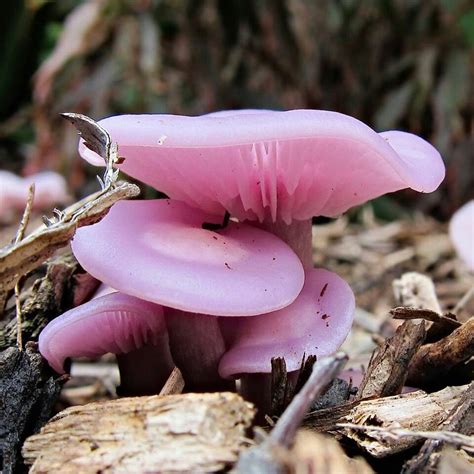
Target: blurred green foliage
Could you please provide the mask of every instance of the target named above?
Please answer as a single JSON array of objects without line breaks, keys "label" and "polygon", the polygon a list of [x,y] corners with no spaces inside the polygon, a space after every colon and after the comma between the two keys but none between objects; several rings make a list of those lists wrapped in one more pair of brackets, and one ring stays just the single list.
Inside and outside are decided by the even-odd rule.
[{"label": "blurred green foliage", "polygon": [[[218,109],[256,107],[280,109],[315,108],[335,110],[355,116],[377,129],[400,128],[422,135],[440,149],[448,165],[448,177],[441,191],[416,202],[424,209],[444,218],[472,195],[474,188],[473,88],[474,4],[469,0],[79,0],[5,0],[0,33],[0,165],[34,170],[43,166],[67,171],[73,187],[84,180],[80,164],[73,160],[75,137],[58,119],[58,113],[65,110],[85,113],[95,118],[117,113],[136,112],[159,112],[199,114]],[[405,193],[398,202],[412,204],[412,194]],[[384,213],[395,207],[384,203]]]}]

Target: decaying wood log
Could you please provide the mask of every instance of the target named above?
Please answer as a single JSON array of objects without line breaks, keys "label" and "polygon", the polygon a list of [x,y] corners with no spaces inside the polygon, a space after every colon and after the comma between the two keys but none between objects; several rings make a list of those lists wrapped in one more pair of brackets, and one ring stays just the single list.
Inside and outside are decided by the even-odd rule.
[{"label": "decaying wood log", "polygon": [[[388,428],[396,427],[414,431],[423,431],[438,430],[441,424],[447,417],[451,409],[456,406],[466,392],[469,386],[461,386],[457,387],[448,387],[440,391],[430,394],[420,391],[372,400],[362,401],[351,409],[348,414],[341,419],[342,423],[349,423],[365,427]],[[364,450],[376,458],[380,458],[400,452],[420,443],[419,439],[412,437],[404,437],[397,439],[380,430],[370,431],[348,428],[341,428],[341,433],[354,441]]]},{"label": "decaying wood log", "polygon": [[0,353],[0,452],[1,456],[0,471],[4,474],[15,473],[19,463],[21,446],[25,438],[39,429],[47,420],[51,416],[52,408],[59,394],[60,388],[65,378],[58,379],[41,356],[37,351],[35,344],[27,343],[24,351],[19,351],[16,347],[12,347]]},{"label": "decaying wood log", "polygon": [[69,207],[60,213],[54,222],[50,221],[49,226],[42,226],[17,244],[13,244],[0,249],[0,294],[5,294],[14,287],[19,277],[28,273],[52,255],[57,249],[65,246],[70,241],[78,227],[95,223],[103,217],[114,203],[120,200],[137,196],[141,190],[135,185],[123,182],[106,191],[101,191],[92,195],[80,202]]},{"label": "decaying wood log", "polygon": [[77,473],[148,472],[212,472],[219,471],[236,461],[238,453],[246,444],[245,433],[253,418],[255,411],[253,406],[234,393],[211,393],[127,398],[69,408],[58,414],[42,428],[40,433],[29,438],[23,446],[23,455],[27,464],[32,464],[31,473],[72,472]]},{"label": "decaying wood log", "polygon": [[424,321],[417,323],[410,321],[405,321],[402,325],[398,327],[394,336],[387,339],[383,345],[375,350],[356,396],[357,399],[373,397],[384,397],[400,393],[406,380],[408,367],[413,357],[417,352],[424,340],[426,334]]},{"label": "decaying wood log", "polygon": [[[452,407],[448,416],[439,425],[440,430],[454,431],[466,434],[472,434],[474,431],[474,415],[473,411],[474,403],[474,382],[472,382],[457,401],[457,403]],[[403,467],[402,474],[414,474],[428,470],[430,470],[434,472],[439,461],[439,451],[443,445],[443,440],[426,440],[418,454],[408,461]]]},{"label": "decaying wood log", "polygon": [[[23,292],[21,305],[23,317],[23,338],[27,341],[36,341],[40,332],[51,320],[72,307],[82,303],[85,298],[89,297],[99,284],[98,280],[84,273],[74,256],[69,252],[52,258],[47,264],[46,275],[37,279],[27,291]],[[16,319],[15,308],[5,312],[4,321],[0,322],[0,351],[15,345],[16,337]],[[3,322],[5,326],[1,327]]]},{"label": "decaying wood log", "polygon": [[474,317],[471,318],[443,339],[433,343],[423,345],[412,359],[410,366],[407,380],[409,385],[411,383],[423,388],[436,380],[441,380],[453,368],[474,356]]}]

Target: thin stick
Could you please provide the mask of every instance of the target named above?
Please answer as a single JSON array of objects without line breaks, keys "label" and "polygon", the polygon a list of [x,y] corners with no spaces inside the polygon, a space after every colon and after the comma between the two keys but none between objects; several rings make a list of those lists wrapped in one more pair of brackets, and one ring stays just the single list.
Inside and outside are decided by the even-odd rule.
[{"label": "thin stick", "polygon": [[[30,219],[31,212],[34,199],[35,189],[34,182],[29,187],[27,200],[23,214],[15,239],[16,244],[20,242],[23,238]],[[19,351],[23,351],[22,330],[22,318],[20,298],[20,277],[16,283],[14,288],[16,312],[17,340],[17,344]]]}]

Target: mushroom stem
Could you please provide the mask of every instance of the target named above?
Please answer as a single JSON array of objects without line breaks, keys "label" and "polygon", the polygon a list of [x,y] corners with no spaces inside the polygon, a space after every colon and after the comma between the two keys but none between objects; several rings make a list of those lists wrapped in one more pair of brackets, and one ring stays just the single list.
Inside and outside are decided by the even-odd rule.
[{"label": "mushroom stem", "polygon": [[310,218],[306,220],[293,220],[291,224],[287,224],[280,220],[275,222],[267,220],[262,223],[248,221],[248,223],[267,231],[277,236],[292,248],[302,262],[304,268],[308,269],[313,267],[312,250],[312,222]]},{"label": "mushroom stem", "polygon": [[165,316],[170,342],[171,354],[176,365],[182,373],[185,383],[185,391],[189,392],[224,391],[235,391],[235,385],[233,381],[225,380],[220,377],[218,373],[219,362],[226,349],[223,337],[219,326],[218,317],[191,313],[171,308],[165,308]]},{"label": "mushroom stem", "polygon": [[265,423],[265,415],[272,416],[272,402],[271,398],[272,380],[272,373],[248,373],[242,375],[240,379],[240,386],[239,393],[245,400],[254,404],[257,409],[257,414],[255,420],[256,423],[261,424]]},{"label": "mushroom stem", "polygon": [[120,373],[121,383],[117,390],[119,396],[128,396],[149,395],[158,394],[166,382],[174,366],[170,351],[167,337],[164,337],[160,340],[158,345],[147,345],[139,349],[123,354],[117,354],[117,360]]}]

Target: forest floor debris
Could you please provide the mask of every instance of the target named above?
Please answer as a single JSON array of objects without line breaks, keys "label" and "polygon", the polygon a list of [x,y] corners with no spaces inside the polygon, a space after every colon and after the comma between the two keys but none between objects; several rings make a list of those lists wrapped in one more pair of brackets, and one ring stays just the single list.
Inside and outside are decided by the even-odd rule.
[{"label": "forest floor debris", "polygon": [[[353,330],[342,348],[349,354],[347,367],[361,373],[362,381],[353,387],[341,380],[332,384],[327,392],[316,400],[300,425],[307,431],[298,431],[291,441],[271,452],[279,472],[290,472],[297,467],[307,469],[324,466],[328,473],[383,472],[384,463],[389,463],[393,472],[441,472],[452,465],[465,467],[472,463],[473,421],[472,396],[472,329],[474,309],[474,277],[456,257],[447,237],[446,226],[421,216],[384,225],[363,212],[361,222],[351,223],[346,217],[314,228],[315,265],[330,268],[348,280],[355,291],[358,303]],[[36,340],[39,326],[46,324],[45,314],[54,317],[69,307],[79,304],[97,287],[97,282],[82,271],[66,249],[27,276],[20,297],[24,319],[25,340]],[[74,360],[70,371],[73,376],[62,389],[56,411],[72,405],[82,405],[65,412],[67,420],[72,413],[86,413],[95,401],[136,404],[133,398],[114,401],[119,380],[115,360],[111,355],[95,360]],[[52,472],[55,461],[79,459],[82,454],[66,448],[50,453],[43,442],[34,437],[24,447],[29,462],[35,462],[33,471]],[[310,358],[305,365],[306,376],[297,388],[286,384],[284,361],[274,360],[274,396],[275,414],[281,413],[292,399],[288,394],[297,392],[310,373],[314,360]],[[252,445],[257,448],[266,435],[259,435],[257,429],[253,439],[236,438],[231,456],[215,461],[206,456],[192,459],[208,470],[233,467],[238,451]],[[0,343],[4,359],[15,343],[15,300],[10,296],[0,323]],[[182,379],[175,370],[171,375],[159,405],[171,396],[185,403],[189,394],[181,395]],[[106,472],[118,472],[125,461],[119,457],[110,459]],[[220,417],[229,420],[236,414],[220,407]],[[60,414],[43,429],[49,430],[64,418]],[[278,416],[269,420],[268,432],[278,424]],[[407,386],[426,389],[407,393]],[[34,349],[29,342],[24,357]],[[268,472],[255,463],[256,472]],[[145,462],[137,450],[135,460]],[[57,396],[59,385],[55,385],[52,395]],[[176,460],[182,458],[182,453],[175,451]],[[58,430],[54,439],[60,440],[62,435]],[[53,383],[62,384],[66,379],[59,379]],[[5,363],[0,369],[5,377]]]}]

